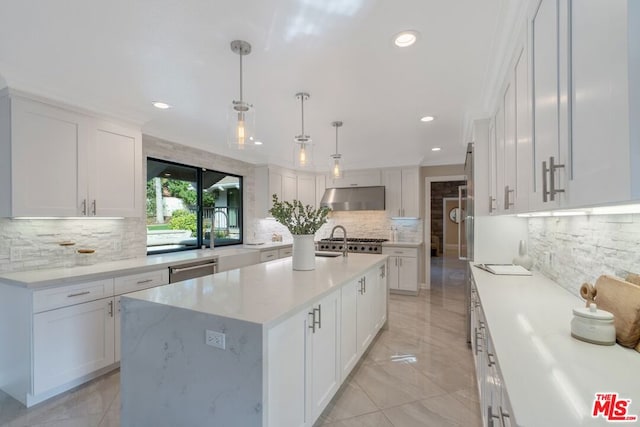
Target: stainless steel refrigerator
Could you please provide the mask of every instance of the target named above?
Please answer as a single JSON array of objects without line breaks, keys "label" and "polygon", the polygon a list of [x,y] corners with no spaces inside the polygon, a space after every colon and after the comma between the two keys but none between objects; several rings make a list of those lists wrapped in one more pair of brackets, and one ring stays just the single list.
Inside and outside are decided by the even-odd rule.
[{"label": "stainless steel refrigerator", "polygon": [[[459,259],[468,262],[474,260],[474,143],[468,143],[465,161],[465,167],[466,185],[460,186],[458,190],[459,203],[462,213],[462,220],[458,222],[458,253]],[[471,276],[470,267],[467,265],[465,269],[465,302],[466,306],[465,315],[465,325],[467,342],[470,343],[471,330],[470,332],[470,308]]]}]

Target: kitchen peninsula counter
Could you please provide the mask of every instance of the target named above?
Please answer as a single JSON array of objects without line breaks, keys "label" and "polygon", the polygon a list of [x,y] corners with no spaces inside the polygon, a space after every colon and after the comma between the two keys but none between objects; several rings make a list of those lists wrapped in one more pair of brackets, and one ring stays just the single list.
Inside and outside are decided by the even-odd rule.
[{"label": "kitchen peninsula counter", "polygon": [[176,425],[275,426],[279,427],[312,425],[358,360],[363,355],[386,320],[387,294],[386,255],[351,254],[347,257],[316,258],[316,269],[311,271],[293,271],[290,257],[128,294],[122,298],[121,418],[123,425],[172,426]]}]

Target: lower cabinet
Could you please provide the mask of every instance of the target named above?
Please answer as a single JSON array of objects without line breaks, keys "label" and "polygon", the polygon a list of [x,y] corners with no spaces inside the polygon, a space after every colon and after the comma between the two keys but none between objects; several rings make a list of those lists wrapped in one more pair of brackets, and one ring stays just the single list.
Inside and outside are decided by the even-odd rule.
[{"label": "lower cabinet", "polygon": [[389,287],[391,291],[397,291],[416,294],[418,293],[418,248],[413,248],[383,247],[382,253],[389,255],[388,265]]},{"label": "lower cabinet", "polygon": [[480,406],[482,414],[483,426],[511,427],[511,408],[506,390],[503,384],[498,362],[485,318],[475,285],[472,280],[471,287],[470,309],[471,317],[471,342],[476,371],[476,376],[479,394]]},{"label": "lower cabinet", "polygon": [[33,320],[34,373],[33,382],[33,393],[37,395],[63,384],[89,374],[114,363],[114,298],[105,298],[98,300],[35,314]]},{"label": "lower cabinet", "polygon": [[386,319],[387,285],[385,263],[369,270],[361,277],[344,285],[310,306],[267,331],[268,358],[267,391],[268,406],[267,420],[269,426],[286,427],[312,426],[331,400],[345,379],[369,346]]}]

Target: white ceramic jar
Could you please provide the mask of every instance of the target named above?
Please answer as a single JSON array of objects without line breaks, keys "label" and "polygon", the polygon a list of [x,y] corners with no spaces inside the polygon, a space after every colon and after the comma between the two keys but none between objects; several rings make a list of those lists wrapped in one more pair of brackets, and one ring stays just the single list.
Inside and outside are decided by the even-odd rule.
[{"label": "white ceramic jar", "polygon": [[591,303],[588,308],[577,308],[573,309],[574,316],[571,322],[571,335],[575,338],[587,342],[600,345],[613,345],[616,341],[616,333],[613,314],[606,311],[597,309],[596,304]]}]

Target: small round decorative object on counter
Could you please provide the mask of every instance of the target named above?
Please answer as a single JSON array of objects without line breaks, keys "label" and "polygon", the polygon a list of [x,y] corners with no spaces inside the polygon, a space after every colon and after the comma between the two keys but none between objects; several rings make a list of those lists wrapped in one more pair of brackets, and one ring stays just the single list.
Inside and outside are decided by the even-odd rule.
[{"label": "small round decorative object on counter", "polygon": [[574,308],[573,311],[574,316],[571,322],[571,336],[579,340],[600,345],[613,345],[616,341],[616,333],[613,314],[609,312],[597,309],[596,303],[592,303],[586,308]]},{"label": "small round decorative object on counter", "polygon": [[91,265],[95,263],[95,252],[97,252],[93,249],[78,249],[77,252],[76,263],[79,265]]}]

